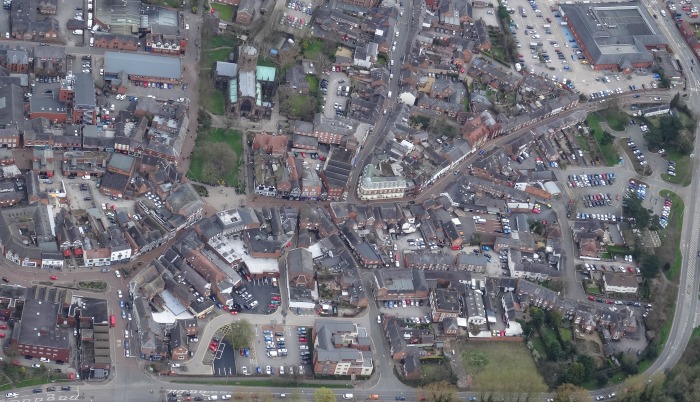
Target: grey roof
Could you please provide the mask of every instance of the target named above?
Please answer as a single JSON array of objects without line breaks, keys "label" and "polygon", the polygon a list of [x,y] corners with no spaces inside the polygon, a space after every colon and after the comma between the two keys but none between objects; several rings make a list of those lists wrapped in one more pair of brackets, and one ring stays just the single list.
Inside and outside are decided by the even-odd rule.
[{"label": "grey roof", "polygon": [[256,97],[256,85],[255,72],[251,71],[247,71],[239,73],[239,84],[238,86],[241,97]]},{"label": "grey roof", "polygon": [[132,75],[139,75],[149,77],[158,77],[174,79],[181,79],[181,60],[177,57],[162,56],[145,54],[112,52],[105,52],[105,72],[115,74],[122,72]]},{"label": "grey roof", "polygon": [[384,269],[375,271],[375,276],[378,288],[386,288],[389,293],[401,293],[421,291],[427,291],[428,287],[423,270],[415,269]]},{"label": "grey roof", "polygon": [[569,23],[579,37],[593,59],[591,63],[595,65],[606,64],[615,64],[621,66],[630,66],[635,63],[650,62],[654,60],[653,54],[646,48],[653,46],[666,45],[666,41],[655,22],[647,12],[645,7],[636,1],[626,3],[608,3],[592,6],[588,4],[562,4],[561,8]]},{"label": "grey roof", "polygon": [[135,162],[135,158],[131,156],[126,155],[119,153],[114,153],[110,159],[108,166],[109,167],[123,171],[130,172]]},{"label": "grey roof", "polygon": [[13,339],[17,339],[21,344],[43,347],[66,349],[70,347],[68,331],[57,326],[57,318],[61,311],[61,305],[56,302],[28,299],[25,302],[22,312],[22,318],[13,331]]},{"label": "grey roof", "polygon": [[233,78],[237,76],[238,72],[238,67],[236,63],[232,63],[220,61],[217,61],[215,69],[216,75],[220,77],[226,77]]},{"label": "grey roof", "polygon": [[433,291],[435,295],[434,299],[436,304],[435,309],[442,311],[453,311],[460,312],[460,307],[459,301],[460,299],[459,292],[453,289],[436,288]]},{"label": "grey roof", "polygon": [[95,88],[93,74],[85,73],[77,73],[75,76],[74,90],[75,94],[74,102],[76,106],[85,108],[90,107],[94,108],[96,103],[95,98]]},{"label": "grey roof", "polygon": [[314,272],[314,267],[311,252],[303,248],[296,248],[288,252],[286,258],[287,268],[289,277],[292,279],[298,274],[303,273],[309,274],[313,276]]},{"label": "grey roof", "polygon": [[13,124],[17,124],[22,121],[24,121],[23,106],[23,91],[19,86],[13,85],[9,85],[0,87],[0,124],[8,125]]}]

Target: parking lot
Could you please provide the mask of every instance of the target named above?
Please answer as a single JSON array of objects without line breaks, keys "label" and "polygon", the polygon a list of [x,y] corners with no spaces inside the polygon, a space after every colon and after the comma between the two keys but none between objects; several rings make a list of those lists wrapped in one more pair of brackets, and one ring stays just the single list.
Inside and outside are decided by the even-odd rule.
[{"label": "parking lot", "polygon": [[236,361],[235,352],[232,346],[225,341],[222,341],[218,344],[213,363],[214,375],[217,376],[228,376],[235,375],[236,367]]},{"label": "parking lot", "polygon": [[[310,336],[310,328],[279,325],[257,325],[255,329],[254,347],[249,350],[246,357],[246,351],[237,351],[237,372],[241,375],[287,376],[308,375],[312,372],[310,363],[311,359],[309,346]],[[302,357],[303,352],[306,357]],[[304,334],[303,338],[300,334]]]},{"label": "parking lot", "polygon": [[[629,75],[593,70],[584,57],[567,26],[561,24],[563,20],[556,6],[540,0],[535,0],[534,8],[528,0],[511,0],[503,3],[512,10],[510,15],[515,25],[511,27],[515,32],[520,59],[530,71],[561,83],[571,81],[575,89],[587,94],[593,92],[606,91],[615,92],[619,90],[623,92],[631,91],[630,85],[634,85],[640,91],[644,84],[648,89],[654,81],[651,72],[647,70],[641,70]],[[524,17],[520,11],[521,6],[525,15]]]},{"label": "parking lot", "polygon": [[239,305],[242,312],[256,314],[269,314],[275,311],[281,303],[280,298],[279,288],[273,284],[271,279],[263,278],[265,279],[253,279],[252,281],[245,283],[235,291],[232,295],[234,302],[234,306]]},{"label": "parking lot", "polygon": [[329,118],[333,118],[337,114],[341,116],[346,109],[348,98],[348,96],[343,95],[347,92],[341,90],[339,95],[338,91],[340,86],[344,88],[350,86],[350,81],[346,74],[339,72],[330,72],[329,74],[321,76],[328,81],[327,92],[325,96],[324,115]]}]

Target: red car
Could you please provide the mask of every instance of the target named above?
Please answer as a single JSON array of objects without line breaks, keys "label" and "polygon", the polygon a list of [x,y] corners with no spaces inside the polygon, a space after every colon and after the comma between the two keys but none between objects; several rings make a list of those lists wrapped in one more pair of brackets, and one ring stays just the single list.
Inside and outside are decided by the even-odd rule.
[{"label": "red car", "polygon": [[281,297],[279,296],[272,296],[272,298],[271,299],[276,301],[280,301],[281,299]]},{"label": "red car", "polygon": [[5,336],[5,333],[0,333],[0,338],[5,338],[6,334]]},{"label": "red car", "polygon": [[588,300],[593,301],[595,301],[595,298],[592,296],[588,296]]},{"label": "red car", "polygon": [[5,330],[8,328],[6,324],[2,324],[1,326],[0,324],[0,329]]},{"label": "red car", "polygon": [[606,304],[614,304],[614,303],[613,301],[608,299],[608,300],[605,301]]},{"label": "red car", "polygon": [[240,356],[244,356],[244,350],[242,349],[239,350]]},{"label": "red car", "polygon": [[299,342],[307,342],[307,338],[303,337],[299,337]]},{"label": "red car", "polygon": [[21,366],[21,363],[18,361],[14,360],[13,362],[12,360],[12,364],[16,366]]},{"label": "red car", "polygon": [[235,310],[231,310],[230,313],[232,315],[236,315],[239,313]]},{"label": "red car", "polygon": [[50,275],[50,280],[56,280],[58,279],[57,276],[53,275],[51,277]]},{"label": "red car", "polygon": [[213,345],[210,345],[209,348],[211,351],[215,352],[217,351],[217,347]]}]

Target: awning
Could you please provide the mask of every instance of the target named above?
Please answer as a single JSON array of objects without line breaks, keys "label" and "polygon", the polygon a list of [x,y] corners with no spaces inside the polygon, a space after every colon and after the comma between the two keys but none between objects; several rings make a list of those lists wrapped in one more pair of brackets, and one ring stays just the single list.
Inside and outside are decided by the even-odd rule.
[{"label": "awning", "polygon": [[81,256],[83,255],[83,251],[82,248],[78,248],[74,250],[75,255],[77,256]]},{"label": "awning", "polygon": [[71,250],[68,249],[63,252],[63,256],[67,258],[67,257],[71,257],[72,255],[72,254]]}]

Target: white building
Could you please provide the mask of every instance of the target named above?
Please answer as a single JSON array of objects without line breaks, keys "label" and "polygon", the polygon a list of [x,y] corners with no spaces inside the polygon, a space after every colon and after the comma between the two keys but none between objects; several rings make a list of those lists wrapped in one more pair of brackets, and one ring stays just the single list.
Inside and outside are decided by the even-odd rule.
[{"label": "white building", "polygon": [[638,282],[635,275],[614,273],[606,273],[603,275],[604,291],[607,293],[633,294],[637,292],[638,286]]},{"label": "white building", "polygon": [[371,165],[366,165],[363,175],[358,184],[357,193],[358,197],[362,200],[395,199],[404,197],[408,188],[408,182],[404,177],[395,175],[389,176],[382,176],[380,170]]}]

